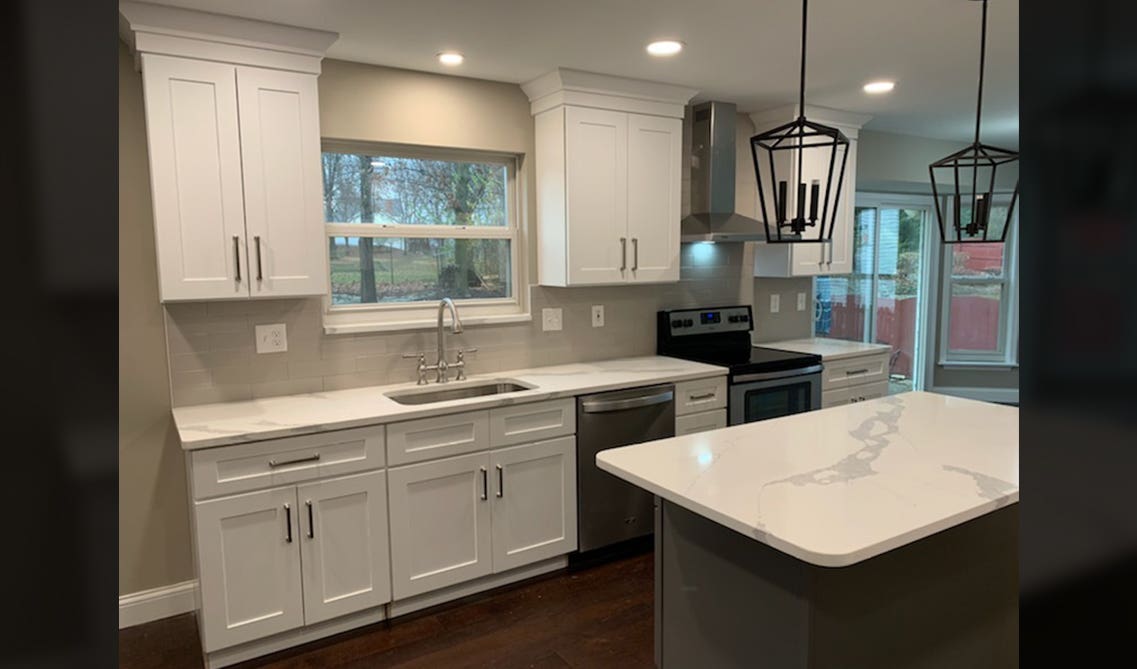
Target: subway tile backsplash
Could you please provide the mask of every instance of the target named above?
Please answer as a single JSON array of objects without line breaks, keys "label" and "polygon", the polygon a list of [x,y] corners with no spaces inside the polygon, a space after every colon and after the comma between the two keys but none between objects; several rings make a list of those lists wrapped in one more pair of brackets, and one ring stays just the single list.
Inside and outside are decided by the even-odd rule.
[{"label": "subway tile backsplash", "polygon": [[[433,329],[408,332],[324,335],[322,327],[322,300],[318,298],[170,304],[166,306],[167,338],[174,406],[180,406],[413,381],[416,377],[415,362],[401,355],[426,351],[428,362],[433,362],[437,336]],[[469,326],[459,335],[451,335],[447,318],[446,344],[450,361],[458,348],[478,347],[478,351],[467,355],[469,374],[487,374],[512,369],[651,354],[655,352],[655,312],[660,309],[750,301],[751,272],[741,244],[721,244],[692,255],[692,245],[682,245],[681,276],[679,283],[597,288],[531,287],[531,322],[493,326]],[[286,323],[288,351],[257,355],[254,343],[254,326],[271,323]],[[551,306],[563,308],[563,331],[541,331],[540,309]],[[589,317],[592,304],[605,304],[605,327],[593,328]]]}]

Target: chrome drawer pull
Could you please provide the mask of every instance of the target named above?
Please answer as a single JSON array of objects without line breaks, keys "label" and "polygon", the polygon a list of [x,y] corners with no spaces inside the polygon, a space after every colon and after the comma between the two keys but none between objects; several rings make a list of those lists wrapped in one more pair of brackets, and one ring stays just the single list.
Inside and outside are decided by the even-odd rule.
[{"label": "chrome drawer pull", "polygon": [[268,461],[269,467],[277,467],[301,463],[317,461],[320,460],[320,454],[316,452],[316,454],[295,459],[282,461],[278,461],[273,459]]},{"label": "chrome drawer pull", "polygon": [[689,397],[689,401],[697,401],[714,398],[717,394],[713,392],[708,394],[698,395],[693,395]]},{"label": "chrome drawer pull", "polygon": [[845,372],[847,376],[848,375],[861,374],[868,373],[869,369],[860,369],[858,370],[848,370]]},{"label": "chrome drawer pull", "polygon": [[286,503],[283,506],[286,513],[286,526],[287,530],[286,537],[286,542],[291,544],[293,540],[292,535],[291,514],[290,505]]}]

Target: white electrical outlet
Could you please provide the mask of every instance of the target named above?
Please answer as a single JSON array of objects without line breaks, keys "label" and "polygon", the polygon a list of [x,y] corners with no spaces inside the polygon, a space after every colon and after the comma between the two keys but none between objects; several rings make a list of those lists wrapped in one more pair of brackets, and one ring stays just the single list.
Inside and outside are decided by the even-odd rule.
[{"label": "white electrical outlet", "polygon": [[780,309],[780,295],[775,293],[770,295],[770,313],[778,313]]},{"label": "white electrical outlet", "polygon": [[592,317],[592,327],[603,327],[605,323],[604,318],[604,305],[593,305],[591,309]]},{"label": "white electrical outlet", "polygon": [[804,311],[806,308],[806,292],[797,292],[797,300],[796,307],[797,311]]},{"label": "white electrical outlet", "polygon": [[263,353],[283,352],[287,350],[286,327],[282,322],[281,324],[259,325],[255,326],[256,350],[258,354]]},{"label": "white electrical outlet", "polygon": [[562,308],[542,308],[542,327],[543,331],[558,331],[562,330]]}]

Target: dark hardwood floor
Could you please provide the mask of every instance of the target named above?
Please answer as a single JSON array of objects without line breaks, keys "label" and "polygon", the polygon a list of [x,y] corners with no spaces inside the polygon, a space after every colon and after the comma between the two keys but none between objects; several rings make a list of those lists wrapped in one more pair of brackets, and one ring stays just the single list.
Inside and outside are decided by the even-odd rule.
[{"label": "dark hardwood floor", "polygon": [[[540,668],[565,667],[653,668],[653,553],[639,553],[589,567],[577,567],[352,631],[235,666],[287,668],[455,667]],[[119,631],[119,657],[121,669],[197,669],[203,666],[195,619],[191,613]]]}]

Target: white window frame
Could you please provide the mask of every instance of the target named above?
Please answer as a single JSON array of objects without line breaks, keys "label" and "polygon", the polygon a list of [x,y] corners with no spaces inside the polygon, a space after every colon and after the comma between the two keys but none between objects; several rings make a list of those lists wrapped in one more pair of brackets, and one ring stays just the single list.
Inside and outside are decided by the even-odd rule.
[{"label": "white window frame", "polygon": [[327,288],[324,298],[324,330],[326,334],[433,329],[437,323],[438,301],[332,305],[330,261],[327,251],[328,240],[333,237],[490,239],[506,239],[510,241],[511,296],[507,298],[455,299],[463,325],[474,325],[530,321],[529,305],[523,183],[520,173],[520,158],[517,154],[385,143],[323,139],[321,152],[335,152],[455,161],[491,162],[503,164],[507,170],[507,225],[503,227],[343,223],[325,222],[324,249]]},{"label": "white window frame", "polygon": [[[953,244],[945,244],[940,241],[938,229],[936,241],[941,247],[938,257],[940,270],[939,283],[939,344],[937,352],[937,364],[942,367],[961,368],[1013,368],[1018,366],[1018,251],[1017,234],[1019,213],[1017,206],[1012,215],[1004,244],[1004,268],[1001,278],[978,278],[955,279],[951,277]],[[1002,295],[998,339],[999,351],[985,351],[949,350],[951,291],[953,283],[973,285],[1002,285]],[[996,204],[1007,204],[1012,194],[996,192],[993,199]],[[951,216],[950,207],[954,207],[956,203],[945,197],[944,216]]]}]

